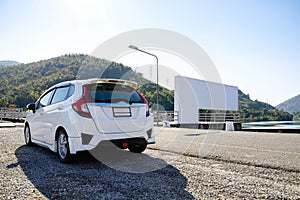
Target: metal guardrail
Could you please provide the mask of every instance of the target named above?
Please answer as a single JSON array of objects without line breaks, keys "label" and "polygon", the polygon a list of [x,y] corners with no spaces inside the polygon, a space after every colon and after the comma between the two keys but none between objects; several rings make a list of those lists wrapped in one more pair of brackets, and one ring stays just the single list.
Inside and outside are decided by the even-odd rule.
[{"label": "metal guardrail", "polygon": [[[240,114],[236,112],[234,113],[226,113],[217,112],[213,113],[199,113],[199,122],[223,122],[227,121],[240,122]],[[20,119],[25,117],[26,115],[22,108],[0,108],[0,119]],[[167,121],[174,122],[178,122],[178,112],[176,111],[158,111],[158,121],[160,122]],[[155,123],[157,120],[157,111],[152,111],[154,118]]]},{"label": "metal guardrail", "polygon": [[[198,121],[201,122],[224,122],[228,121],[237,122],[241,122],[240,118],[240,114],[238,112],[230,113],[214,112],[216,113],[199,113],[199,116]],[[171,111],[158,111],[158,121],[161,122],[165,121],[174,122],[178,122],[178,111],[175,112]],[[157,120],[157,113],[156,111],[152,111],[154,118],[155,123]]]},{"label": "metal guardrail", "polygon": [[1,121],[3,119],[20,119],[25,117],[26,115],[26,113],[24,112],[22,108],[0,108],[0,117]]},{"label": "metal guardrail", "polygon": [[[171,111],[158,111],[158,120],[160,122],[167,121],[174,122],[172,121],[178,122],[178,112],[176,111],[177,112]],[[154,123],[155,122],[157,121],[157,111],[152,111],[154,119]]]},{"label": "metal guardrail", "polygon": [[215,113],[199,113],[199,122],[224,122],[229,121],[236,122],[240,122],[240,114],[236,112],[237,113],[225,113],[217,112]]}]

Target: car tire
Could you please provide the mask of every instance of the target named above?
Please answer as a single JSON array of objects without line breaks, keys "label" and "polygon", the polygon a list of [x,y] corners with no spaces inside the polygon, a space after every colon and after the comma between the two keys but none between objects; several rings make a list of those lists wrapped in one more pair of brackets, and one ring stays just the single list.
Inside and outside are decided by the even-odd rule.
[{"label": "car tire", "polygon": [[66,134],[65,130],[61,129],[58,134],[57,141],[57,152],[59,159],[62,163],[70,163],[72,160],[72,155],[70,154],[70,150],[69,145],[67,132]]},{"label": "car tire", "polygon": [[27,146],[32,146],[33,142],[32,144],[31,136],[31,133],[30,129],[28,125],[26,125],[24,129],[24,133],[25,143]]},{"label": "car tire", "polygon": [[148,144],[144,141],[134,144],[132,144],[128,146],[129,151],[135,153],[141,153],[146,149],[147,145]]}]

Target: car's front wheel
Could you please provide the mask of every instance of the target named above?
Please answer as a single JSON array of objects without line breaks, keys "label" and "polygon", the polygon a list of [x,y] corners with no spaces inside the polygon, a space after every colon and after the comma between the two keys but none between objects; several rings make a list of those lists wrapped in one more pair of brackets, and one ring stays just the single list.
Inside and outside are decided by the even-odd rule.
[{"label": "car's front wheel", "polygon": [[24,129],[24,134],[25,142],[27,146],[31,146],[32,144],[31,138],[31,134],[30,129],[28,125],[26,125]]},{"label": "car's front wheel", "polygon": [[67,134],[64,130],[60,130],[58,134],[57,145],[57,153],[59,158],[61,162],[66,163],[70,163],[72,159],[72,155],[70,153],[68,138]]}]

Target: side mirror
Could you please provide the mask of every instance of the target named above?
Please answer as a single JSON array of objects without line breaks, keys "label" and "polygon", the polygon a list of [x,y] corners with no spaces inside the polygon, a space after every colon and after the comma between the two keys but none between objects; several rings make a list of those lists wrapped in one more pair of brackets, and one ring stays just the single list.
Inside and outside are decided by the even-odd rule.
[{"label": "side mirror", "polygon": [[36,110],[35,103],[31,103],[27,105],[27,109],[32,110],[32,111],[34,114]]}]

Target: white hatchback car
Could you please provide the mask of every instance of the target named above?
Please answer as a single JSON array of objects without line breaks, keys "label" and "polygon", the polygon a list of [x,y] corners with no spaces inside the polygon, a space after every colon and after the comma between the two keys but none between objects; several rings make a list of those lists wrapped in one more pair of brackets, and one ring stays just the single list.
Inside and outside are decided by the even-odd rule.
[{"label": "white hatchback car", "polygon": [[131,152],[140,153],[146,149],[147,145],[155,143],[153,131],[153,118],[149,111],[149,106],[147,100],[136,90],[137,84],[130,81],[114,79],[90,79],[86,80],[76,80],[64,82],[54,85],[49,89],[34,103],[30,104],[26,107],[31,111],[27,114],[24,131],[25,141],[28,146],[34,143],[48,148],[58,154],[60,161],[66,163],[71,160],[72,155],[80,151],[93,150],[101,141],[110,141],[114,144],[123,149],[128,148]]}]

